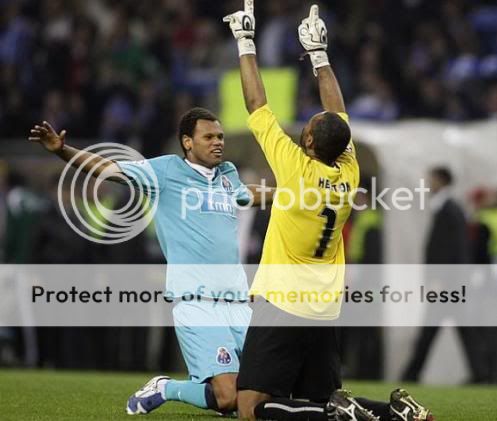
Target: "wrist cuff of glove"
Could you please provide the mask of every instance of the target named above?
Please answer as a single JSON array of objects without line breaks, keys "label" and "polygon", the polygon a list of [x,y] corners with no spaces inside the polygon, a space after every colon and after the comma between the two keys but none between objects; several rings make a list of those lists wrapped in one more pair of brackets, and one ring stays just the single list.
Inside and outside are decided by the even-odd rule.
[{"label": "wrist cuff of glove", "polygon": [[240,57],[244,55],[256,55],[256,47],[253,39],[247,38],[243,38],[238,40],[238,45],[239,55]]},{"label": "wrist cuff of glove", "polygon": [[314,70],[315,75],[317,75],[317,69],[322,68],[320,67],[328,66],[330,65],[328,56],[327,52],[323,50],[318,50],[320,51],[315,51],[309,52],[309,54]]}]

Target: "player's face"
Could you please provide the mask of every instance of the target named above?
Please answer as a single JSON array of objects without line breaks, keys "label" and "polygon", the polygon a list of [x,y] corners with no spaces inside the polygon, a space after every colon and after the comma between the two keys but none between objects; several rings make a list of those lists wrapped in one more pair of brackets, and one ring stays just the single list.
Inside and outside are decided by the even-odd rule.
[{"label": "player's face", "polygon": [[188,138],[184,145],[188,149],[187,158],[192,162],[209,168],[213,168],[221,163],[223,159],[224,149],[224,132],[221,125],[218,121],[198,120],[192,139]]},{"label": "player's face", "polygon": [[311,122],[308,122],[303,129],[300,140],[300,145],[306,154],[307,154],[309,148],[312,143],[311,126],[312,128]]}]

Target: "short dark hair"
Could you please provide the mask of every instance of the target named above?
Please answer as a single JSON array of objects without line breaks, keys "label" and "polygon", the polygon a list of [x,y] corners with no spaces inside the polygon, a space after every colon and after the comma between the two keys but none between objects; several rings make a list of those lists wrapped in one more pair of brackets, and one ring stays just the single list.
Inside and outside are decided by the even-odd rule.
[{"label": "short dark hair", "polygon": [[351,131],[347,122],[337,114],[326,112],[319,116],[315,121],[312,128],[314,151],[317,157],[323,162],[328,165],[332,165],[337,159],[346,149],[350,142],[351,138]]},{"label": "short dark hair", "polygon": [[454,180],[453,174],[452,173],[449,168],[445,167],[436,167],[431,170],[431,174],[439,179],[445,186],[449,186],[453,184]]},{"label": "short dark hair", "polygon": [[189,137],[193,138],[194,133],[198,120],[219,121],[216,115],[204,108],[197,107],[190,110],[182,116],[179,125],[179,139],[181,147],[185,155],[187,151],[184,147],[182,140],[185,135]]}]

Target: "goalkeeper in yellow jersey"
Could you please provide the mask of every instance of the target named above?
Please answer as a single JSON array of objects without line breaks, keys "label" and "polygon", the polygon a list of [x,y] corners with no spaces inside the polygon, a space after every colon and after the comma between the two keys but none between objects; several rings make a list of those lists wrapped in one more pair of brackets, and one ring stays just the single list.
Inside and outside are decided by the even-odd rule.
[{"label": "goalkeeper in yellow jersey", "polygon": [[[342,229],[350,214],[355,192],[359,183],[359,169],[342,95],[327,56],[327,29],[319,14],[318,6],[312,6],[310,14],[299,27],[299,39],[310,58],[317,78],[324,111],[314,116],[305,127],[298,146],[282,130],[268,104],[256,61],[254,0],[245,0],[245,9],[225,17],[238,43],[242,83],[246,105],[250,115],[248,123],[276,178],[278,190],[265,240],[261,263],[251,289],[256,301],[243,352],[238,380],[238,411],[241,419],[299,420],[390,420],[413,421],[432,420],[431,413],[420,405],[404,390],[393,391],[390,403],[353,398],[348,392],[342,391],[337,328],[330,325],[329,321],[338,318],[344,286],[344,252]],[[311,322],[314,327],[301,327]],[[274,327],[267,324],[276,322],[280,324]]]}]

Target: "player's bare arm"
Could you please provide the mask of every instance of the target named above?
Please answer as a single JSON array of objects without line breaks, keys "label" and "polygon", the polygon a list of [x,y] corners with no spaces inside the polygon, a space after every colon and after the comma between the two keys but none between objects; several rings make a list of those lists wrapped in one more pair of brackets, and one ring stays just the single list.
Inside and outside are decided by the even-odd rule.
[{"label": "player's bare arm", "polygon": [[247,186],[253,197],[253,206],[259,206],[264,208],[266,205],[270,205],[273,203],[276,192],[276,188],[258,185],[251,185]]},{"label": "player's bare arm", "polygon": [[327,66],[317,69],[318,74],[319,88],[322,105],[325,111],[336,113],[345,113],[346,109],[341,90],[339,84],[331,66]]},{"label": "player's bare arm", "polygon": [[35,125],[30,134],[29,141],[35,143],[39,143],[48,151],[58,156],[62,159],[67,162],[71,161],[77,154],[78,156],[71,165],[77,168],[81,168],[84,172],[88,173],[95,167],[93,174],[96,178],[104,172],[111,177],[107,178],[116,181],[122,181],[122,177],[118,178],[122,173],[118,165],[113,161],[96,154],[80,150],[65,144],[66,131],[64,129],[58,134],[48,122],[45,121],[39,125]]},{"label": "player's bare arm", "polygon": [[258,66],[256,56],[254,55],[245,55],[240,57],[240,66],[242,85],[246,108],[250,114],[267,104],[267,100],[265,90]]},{"label": "player's bare arm", "polygon": [[318,79],[321,100],[324,110],[333,113],[344,113],[346,109],[339,84],[328,59],[327,51],[328,43],[328,35],[326,25],[319,15],[319,6],[313,5],[310,10],[309,16],[304,19],[298,29],[299,39],[307,54],[310,58],[313,65],[314,71]]},{"label": "player's bare arm", "polygon": [[254,0],[245,0],[244,10],[232,14],[225,17],[223,21],[228,22],[234,36],[238,43],[242,84],[245,102],[247,109],[250,114],[267,104],[267,100],[265,91],[258,67],[256,56],[256,50],[254,42],[255,31]]}]

